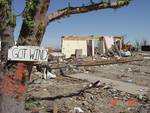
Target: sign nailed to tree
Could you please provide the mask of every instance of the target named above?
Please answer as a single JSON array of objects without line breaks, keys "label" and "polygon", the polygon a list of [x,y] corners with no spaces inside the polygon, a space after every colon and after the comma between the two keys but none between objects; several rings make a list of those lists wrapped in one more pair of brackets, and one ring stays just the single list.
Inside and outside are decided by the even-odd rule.
[{"label": "sign nailed to tree", "polygon": [[8,51],[8,60],[15,61],[47,61],[48,59],[48,49],[43,48],[45,47],[33,46],[15,46],[11,47]]}]

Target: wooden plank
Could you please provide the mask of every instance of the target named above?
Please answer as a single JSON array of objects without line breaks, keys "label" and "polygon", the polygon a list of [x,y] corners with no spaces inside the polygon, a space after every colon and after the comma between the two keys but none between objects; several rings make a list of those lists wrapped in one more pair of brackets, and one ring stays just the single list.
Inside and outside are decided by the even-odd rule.
[{"label": "wooden plank", "polygon": [[114,64],[123,63],[135,61],[140,61],[144,60],[144,57],[142,56],[133,56],[131,57],[123,57],[119,59],[117,59],[113,58],[108,60],[108,59],[94,60],[89,60],[91,61],[87,60],[89,61],[84,61],[79,64],[76,64],[76,66],[90,66],[103,65]]},{"label": "wooden plank", "polygon": [[99,38],[98,37],[88,36],[65,36],[61,39],[66,40],[99,40]]}]

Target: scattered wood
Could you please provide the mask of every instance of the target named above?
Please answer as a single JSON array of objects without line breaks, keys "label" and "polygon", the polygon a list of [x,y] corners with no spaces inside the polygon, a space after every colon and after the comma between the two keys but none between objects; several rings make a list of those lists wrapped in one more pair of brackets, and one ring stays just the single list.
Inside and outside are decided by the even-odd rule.
[{"label": "scattered wood", "polygon": [[58,113],[58,108],[56,103],[54,103],[53,108],[53,113]]},{"label": "scattered wood", "polygon": [[97,59],[95,60],[89,59],[81,61],[83,60],[79,61],[81,62],[68,64],[62,65],[64,64],[60,65],[62,64],[51,64],[53,65],[45,64],[41,64],[37,63],[33,65],[36,66],[39,72],[40,71],[42,72],[41,68],[42,70],[42,68],[46,68],[50,71],[53,69],[57,69],[68,68],[70,65],[75,66],[91,66],[104,65],[115,64],[124,63],[136,61],[143,61],[144,59],[144,57],[142,56],[132,56],[130,57],[122,57],[118,59],[118,58],[102,59]]},{"label": "scattered wood", "polygon": [[124,57],[117,59],[118,58],[107,59],[93,60],[88,61],[90,60],[86,61],[84,61],[79,64],[76,64],[76,66],[89,66],[104,65],[112,64],[125,63],[135,61],[140,61],[144,60],[144,57],[142,56],[133,56],[129,57]]}]

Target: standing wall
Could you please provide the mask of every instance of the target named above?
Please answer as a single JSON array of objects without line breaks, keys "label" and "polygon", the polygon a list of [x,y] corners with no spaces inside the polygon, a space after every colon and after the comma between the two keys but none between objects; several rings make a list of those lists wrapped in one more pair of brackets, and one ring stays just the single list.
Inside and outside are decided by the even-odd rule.
[{"label": "standing wall", "polygon": [[62,40],[62,53],[64,53],[67,59],[68,58],[72,55],[70,54],[75,54],[75,50],[78,49],[82,49],[82,55],[87,56],[87,44],[86,40]]}]

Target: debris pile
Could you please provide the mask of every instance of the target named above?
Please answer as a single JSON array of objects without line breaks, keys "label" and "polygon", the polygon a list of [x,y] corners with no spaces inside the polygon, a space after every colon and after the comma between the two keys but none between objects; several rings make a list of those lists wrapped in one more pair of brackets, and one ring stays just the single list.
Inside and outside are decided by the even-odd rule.
[{"label": "debris pile", "polygon": [[[142,93],[144,89],[140,89],[141,94],[137,95],[118,90],[111,84],[101,82],[102,79],[92,83],[86,80],[81,79],[72,78],[68,75],[80,73],[84,73],[86,76],[91,73],[97,76],[109,79],[116,80],[130,84],[141,85],[148,86],[149,80],[148,78],[150,73],[148,67],[150,66],[149,61],[145,61],[142,55],[136,55],[138,54],[133,55],[131,51],[125,45],[125,48],[122,47],[120,38],[116,37],[115,42],[111,39],[112,43],[106,43],[107,37],[105,40],[101,40],[101,43],[107,44],[105,49],[103,49],[103,53],[97,47],[97,54],[94,56],[92,56],[93,52],[86,52],[89,54],[86,56],[82,55],[83,51],[79,48],[75,49],[75,54],[72,54],[69,58],[65,58],[65,54],[58,52],[51,52],[50,54],[49,61],[44,63],[35,63],[33,68],[29,87],[26,100],[26,108],[28,112],[35,113],[127,113],[148,113],[150,110],[150,99],[149,101],[150,96],[146,94]],[[90,46],[93,47],[92,43],[86,38],[88,49],[91,50]],[[138,64],[137,61],[141,61]]]},{"label": "debris pile", "polygon": [[[97,81],[93,83],[88,83],[85,85],[81,85],[82,87],[78,88],[73,92],[71,92],[67,94],[65,93],[60,95],[57,93],[54,97],[49,95],[48,97],[31,97],[28,99],[26,104],[27,104],[26,109],[33,111],[34,110],[35,112],[35,110],[39,113],[53,113],[54,109],[57,109],[58,113],[109,113],[120,113],[124,112],[133,113],[148,113],[148,112],[150,108],[150,101],[147,95],[140,96],[138,95],[134,95],[117,90],[113,89],[113,86],[110,84],[101,83],[101,81]],[[56,87],[51,84],[49,87]],[[69,87],[75,88],[75,85],[71,86]],[[53,105],[56,104],[57,106],[57,108],[54,107]],[[79,80],[78,80],[78,82],[84,82]],[[66,82],[69,80],[71,80],[72,79],[68,79]],[[47,103],[47,105],[45,104],[43,103]]]}]

